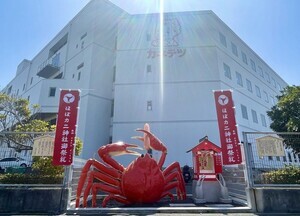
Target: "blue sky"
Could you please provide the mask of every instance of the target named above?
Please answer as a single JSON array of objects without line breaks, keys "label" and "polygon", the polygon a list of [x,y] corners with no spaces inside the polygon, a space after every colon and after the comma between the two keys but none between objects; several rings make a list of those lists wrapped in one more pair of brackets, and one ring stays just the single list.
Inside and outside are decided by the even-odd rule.
[{"label": "blue sky", "polygon": [[[299,26],[300,16],[300,1],[296,0],[164,0],[164,10],[172,11],[212,10],[245,42],[275,71],[290,85],[300,85],[300,30]],[[1,27],[0,42],[1,46],[0,53],[0,89],[4,88],[15,75],[16,69],[19,63],[24,59],[32,59],[90,0],[0,0],[0,7]],[[130,13],[136,13],[157,12],[159,9],[159,0],[110,0],[115,4],[124,9]]]}]

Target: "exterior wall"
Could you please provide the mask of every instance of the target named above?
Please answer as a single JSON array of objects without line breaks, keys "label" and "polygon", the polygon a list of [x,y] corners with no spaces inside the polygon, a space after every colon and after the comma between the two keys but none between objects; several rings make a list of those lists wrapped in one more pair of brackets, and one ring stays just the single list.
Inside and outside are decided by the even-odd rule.
[{"label": "exterior wall", "polygon": [[[218,48],[218,54],[220,73],[222,81],[222,89],[233,89],[234,93],[233,94],[236,110],[237,110],[236,115],[240,137],[242,138],[241,133],[243,131],[272,131],[269,127],[270,121],[266,113],[277,101],[276,96],[280,94],[280,92],[287,84],[255,53],[226,26],[220,20],[216,19],[219,23],[218,30],[218,34],[223,34],[226,38],[226,42],[227,46],[221,43],[219,37],[217,42]],[[224,63],[230,67],[231,75],[231,79],[225,76],[224,69]],[[242,115],[241,105],[244,105],[247,109],[248,119],[243,118]],[[237,73],[241,74],[242,84],[238,84]],[[252,91],[248,90],[247,81],[251,81]],[[235,55],[231,44],[235,44],[237,48],[237,52]],[[257,115],[257,122],[254,121],[252,112],[255,111]],[[255,65],[255,71],[251,65],[251,61],[253,61]],[[266,125],[263,124],[262,115],[263,115],[266,121]],[[243,53],[245,54],[247,61],[243,61]],[[257,87],[259,88],[260,96],[257,92]]]},{"label": "exterior wall", "polygon": [[[108,143],[110,135],[111,113],[113,91],[113,73],[115,62],[115,48],[117,33],[117,24],[121,18],[128,14],[105,0],[103,1],[92,1],[59,32],[55,38],[51,41],[30,61],[22,62],[18,69],[16,76],[3,91],[7,92],[8,88],[12,86],[10,92],[15,94],[19,88],[18,96],[28,98],[32,104],[40,104],[42,113],[57,113],[58,109],[59,93],[59,89],[81,89],[81,96],[80,109],[78,127],[78,135],[84,142],[85,147],[81,155],[86,158],[92,157],[94,152],[102,145]],[[59,70],[56,74],[45,79],[36,75],[41,67],[52,60],[59,54],[58,62]],[[56,88],[55,96],[49,97],[50,88]],[[60,73],[63,73],[60,79],[53,79]]]},{"label": "exterior wall", "polygon": [[[236,115],[240,137],[243,131],[263,131],[270,130],[266,112],[275,102],[275,97],[286,84],[277,74],[211,11],[166,13],[164,29],[164,74],[160,73],[159,14],[141,15],[130,15],[105,0],[101,1],[93,0],[69,23],[58,34],[55,38],[30,61],[23,62],[18,68],[16,76],[3,91],[7,92],[10,87],[11,94],[17,94],[25,98],[29,96],[30,102],[40,104],[42,113],[56,113],[58,109],[59,89],[81,89],[81,96],[78,129],[78,135],[84,142],[82,158],[98,157],[94,155],[99,147],[112,141],[138,142],[129,138],[138,134],[134,130],[142,127],[147,121],[156,135],[164,142],[168,149],[167,165],[176,160],[183,164],[192,165],[191,155],[184,153],[197,144],[199,139],[207,135],[212,142],[219,144],[219,135],[213,95],[213,90],[232,89],[236,108]],[[51,62],[53,58],[58,62],[59,72],[45,79],[36,75],[44,62]],[[231,79],[224,75],[224,63],[230,68]],[[247,108],[248,120],[242,116],[241,104]],[[126,164],[133,158],[122,155],[121,160]],[[251,109],[257,113],[258,122],[253,122]],[[261,89],[261,99],[256,95],[255,84]],[[56,96],[50,97],[50,88],[56,88]],[[252,93],[247,88],[246,79],[252,83]],[[237,71],[240,75],[243,84],[237,84]],[[266,126],[262,125],[261,114],[266,117]],[[269,102],[264,100],[264,91],[268,94]],[[251,66],[251,59],[255,63],[256,73]],[[242,51],[248,60],[243,62]],[[154,152],[154,157],[159,158],[159,152]],[[63,73],[59,79],[54,79],[59,73]]]},{"label": "exterior wall", "polygon": [[[132,142],[129,138],[137,133],[133,129],[143,127],[144,123],[148,122],[157,136],[166,144],[169,153],[165,165],[176,160],[183,164],[192,164],[190,155],[184,153],[196,144],[199,138],[208,135],[209,139],[220,145],[216,113],[213,96],[213,90],[232,89],[236,108],[236,117],[239,125],[238,130],[242,142],[242,131],[269,131],[269,120],[266,113],[275,102],[275,97],[280,91],[287,84],[211,11],[204,12],[193,12],[166,14],[164,29],[169,31],[169,37],[165,35],[164,46],[164,67],[163,82],[161,82],[159,48],[155,46],[160,42],[158,38],[159,32],[159,15],[134,15],[122,21],[119,26],[118,41],[118,50],[116,62],[116,68],[117,72],[115,85],[113,131],[113,141],[124,140]],[[229,66],[231,73],[231,78],[226,77],[224,71],[224,63]],[[172,49],[180,49],[185,51],[184,55],[175,54],[169,55]],[[248,120],[242,116],[241,105],[247,108]],[[226,47],[220,42],[220,34],[225,35]],[[252,93],[247,88],[246,78],[252,85]],[[237,72],[241,75],[242,85],[237,83]],[[246,54],[247,64],[243,61],[242,52]],[[255,63],[256,71],[251,68],[251,60]],[[256,93],[256,85],[260,90],[260,98]],[[149,100],[152,104],[152,109],[148,111]],[[253,120],[252,112],[256,113],[257,119]],[[266,124],[262,123],[261,115],[265,118]],[[154,151],[154,157],[159,157],[159,153]],[[237,52],[232,51],[235,44]],[[264,98],[265,91],[269,99]],[[258,67],[263,70],[262,75]]]},{"label": "exterior wall", "polygon": [[[165,166],[176,160],[183,164],[192,164],[191,156],[185,152],[195,145],[201,137],[208,135],[210,139],[218,144],[218,128],[216,122],[216,112],[214,107],[213,90],[222,88],[217,60],[218,56],[212,29],[208,24],[209,17],[208,12],[198,13],[189,13],[167,14],[165,17],[166,23],[163,27],[171,32],[165,40],[165,49],[163,82],[161,82],[159,50],[158,43],[159,24],[158,15],[137,15],[124,20],[120,25],[118,39],[128,41],[126,44],[118,41],[118,50],[116,62],[117,70],[115,86],[113,129],[113,141],[124,140],[128,142],[139,142],[130,140],[131,135],[137,135],[134,129],[143,127],[144,123],[149,122],[153,132],[164,142],[168,149],[168,155]],[[152,110],[147,110],[149,100],[152,104]],[[154,152],[154,158],[160,157],[160,152]],[[171,54],[178,49],[182,52]],[[123,163],[128,159],[124,156]],[[151,73],[147,70],[151,66]]]}]

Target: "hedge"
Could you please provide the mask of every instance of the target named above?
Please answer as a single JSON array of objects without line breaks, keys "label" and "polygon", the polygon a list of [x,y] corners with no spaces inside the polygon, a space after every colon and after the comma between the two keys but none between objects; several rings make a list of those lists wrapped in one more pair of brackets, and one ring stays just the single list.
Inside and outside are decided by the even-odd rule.
[{"label": "hedge", "polygon": [[263,179],[263,183],[268,184],[300,184],[300,167],[290,166],[286,166],[285,168],[269,172],[262,174]]},{"label": "hedge", "polygon": [[48,175],[43,175],[29,174],[9,173],[8,174],[4,174],[0,175],[0,184],[62,184],[63,180],[63,176],[61,175],[52,176]]}]

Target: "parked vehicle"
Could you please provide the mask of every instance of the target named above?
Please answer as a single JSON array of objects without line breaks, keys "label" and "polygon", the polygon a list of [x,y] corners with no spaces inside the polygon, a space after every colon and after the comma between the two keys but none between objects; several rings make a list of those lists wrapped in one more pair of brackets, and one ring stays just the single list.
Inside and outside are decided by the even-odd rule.
[{"label": "parked vehicle", "polygon": [[31,162],[22,158],[18,157],[10,157],[8,158],[4,158],[0,160],[0,169],[5,169],[11,167],[26,167],[31,166]]}]

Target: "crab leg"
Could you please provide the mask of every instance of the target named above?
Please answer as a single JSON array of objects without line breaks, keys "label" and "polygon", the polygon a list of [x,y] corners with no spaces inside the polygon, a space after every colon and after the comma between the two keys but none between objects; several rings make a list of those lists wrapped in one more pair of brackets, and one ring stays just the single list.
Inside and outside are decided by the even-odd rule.
[{"label": "crab leg", "polygon": [[105,183],[105,184],[114,186],[120,189],[120,181],[109,176],[105,174],[101,173],[97,171],[90,171],[89,173],[89,177],[87,185],[84,192],[83,201],[83,206],[86,207],[87,203],[87,199],[92,187],[93,187],[93,191],[92,189],[93,194],[93,198],[92,202],[94,203],[96,202],[96,198],[97,188],[94,188],[94,179],[96,179],[100,181]]},{"label": "crab leg", "polygon": [[[89,177],[87,185],[84,191],[83,201],[83,205],[86,206],[86,201],[92,187],[94,179],[97,179],[109,185],[109,184],[117,187],[118,188],[120,184],[117,180],[121,179],[122,174],[125,168],[111,157],[125,154],[140,155],[140,153],[128,149],[131,148],[141,149],[136,145],[123,143],[122,141],[118,143],[108,144],[99,148],[98,153],[104,162],[108,164],[107,166],[97,161],[92,159],[88,160],[84,167],[83,167],[81,175],[78,184],[76,199],[76,207],[80,206],[79,205],[80,198],[86,179],[91,166],[94,166],[98,171],[90,171]],[[92,197],[97,197],[94,193]],[[92,191],[96,193],[95,190]]]},{"label": "crab leg", "polygon": [[98,169],[101,170],[106,173],[110,176],[117,179],[120,178],[121,174],[118,171],[108,167],[94,159],[89,159],[83,168],[78,183],[76,198],[76,207],[78,207],[82,190],[84,186],[87,176],[91,166],[93,166]]},{"label": "crab leg", "polygon": [[[186,197],[186,192],[184,184],[184,182],[182,174],[179,163],[178,162],[174,162],[163,171],[164,177],[165,175],[166,182],[169,182],[165,187],[165,191],[169,190],[175,187],[177,188],[177,195],[179,199],[185,199]],[[177,179],[177,181],[175,182],[171,182],[173,179]],[[174,184],[175,183],[177,184]]]},{"label": "crab leg", "polygon": [[[106,184],[99,182],[101,183],[94,183],[92,187],[92,192],[93,190],[92,195],[93,193],[92,202],[92,207],[96,207],[96,196],[99,189],[103,191],[104,192],[111,194],[115,194],[122,195],[122,190],[121,192],[120,188],[114,187],[110,185],[106,185]],[[106,202],[104,206],[103,205],[104,200],[102,203],[103,208],[104,207],[106,206]]]},{"label": "crab leg", "polygon": [[110,194],[106,197],[105,198],[102,203],[102,207],[106,207],[108,201],[112,199],[113,199],[119,202],[126,204],[131,204],[131,202],[124,197],[118,195],[112,194]]},{"label": "crab leg", "polygon": [[172,202],[174,201],[174,197],[173,194],[167,191],[165,191],[162,195],[160,199],[165,198],[163,197],[169,196]]},{"label": "crab leg", "polygon": [[181,186],[180,181],[176,180],[178,181],[171,181],[173,180],[179,177],[177,176],[181,174],[176,173],[172,173],[168,178],[169,182],[165,185],[164,190],[164,191],[168,191],[174,188],[176,188],[177,196],[177,198],[178,200],[182,200],[186,198],[185,195],[184,191],[183,191]]}]

